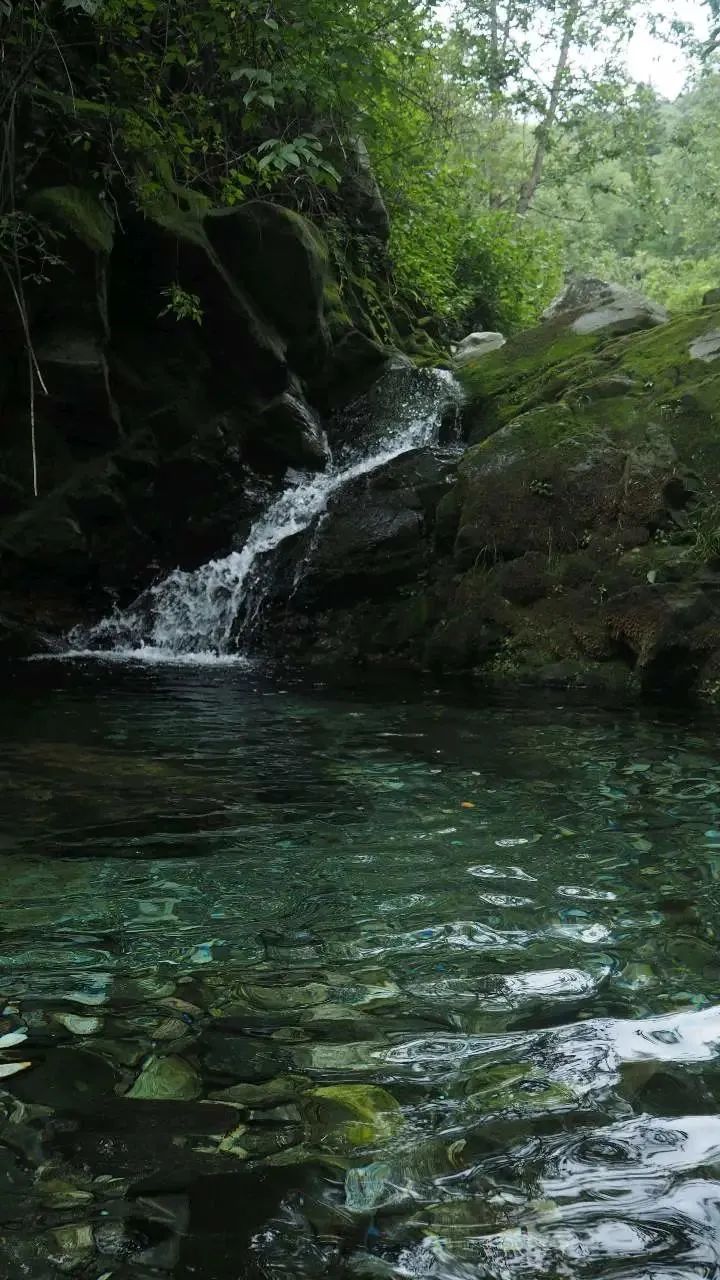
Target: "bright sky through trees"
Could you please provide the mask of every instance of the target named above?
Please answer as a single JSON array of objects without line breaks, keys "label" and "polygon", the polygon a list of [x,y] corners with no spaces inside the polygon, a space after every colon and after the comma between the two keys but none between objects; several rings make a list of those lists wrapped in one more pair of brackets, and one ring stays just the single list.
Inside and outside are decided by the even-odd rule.
[{"label": "bright sky through trees", "polygon": [[[670,99],[674,99],[683,89],[689,69],[688,59],[684,54],[673,48],[665,41],[652,35],[646,24],[642,22],[629,46],[627,63],[630,74],[635,80],[651,83],[657,92]],[[693,29],[698,39],[705,39],[708,33],[708,15],[706,6],[698,0],[665,0],[656,6],[657,12],[669,18],[688,23]]]}]

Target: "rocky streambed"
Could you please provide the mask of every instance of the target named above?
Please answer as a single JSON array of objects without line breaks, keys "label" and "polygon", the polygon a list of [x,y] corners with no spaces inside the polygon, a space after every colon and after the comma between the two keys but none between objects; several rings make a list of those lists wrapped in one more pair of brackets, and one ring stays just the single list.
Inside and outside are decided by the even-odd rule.
[{"label": "rocky streambed", "polygon": [[449,1277],[627,1273],[651,1250],[658,1274],[717,1267],[718,1041],[716,918],[720,823],[720,770],[714,721],[595,712],[550,701],[494,706],[396,686],[335,698],[235,668],[154,669],[93,663],[33,663],[18,670],[7,698],[0,761],[3,958],[0,968],[0,1273],[37,1280],[234,1280],[238,1277]]}]

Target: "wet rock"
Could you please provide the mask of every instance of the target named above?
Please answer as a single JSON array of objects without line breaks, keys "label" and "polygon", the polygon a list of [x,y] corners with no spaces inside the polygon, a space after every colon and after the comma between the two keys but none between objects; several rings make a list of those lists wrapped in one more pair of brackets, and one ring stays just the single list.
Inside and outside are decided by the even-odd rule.
[{"label": "wet rock", "polygon": [[263,411],[260,418],[259,441],[287,465],[315,470],[324,470],[329,460],[329,452],[326,437],[318,418],[299,396],[285,392],[269,404]]},{"label": "wet rock", "polygon": [[33,1061],[31,1068],[7,1081],[6,1087],[16,1096],[27,1102],[37,1102],[56,1109],[80,1109],[92,1104],[92,1099],[112,1093],[118,1077],[111,1066],[94,1053],[68,1047],[47,1050],[42,1060]]},{"label": "wet rock", "polygon": [[58,1226],[49,1235],[47,1241],[47,1255],[62,1273],[73,1274],[76,1269],[89,1261],[95,1253],[95,1245],[92,1227],[88,1224]]},{"label": "wet rock", "polygon": [[54,1015],[54,1019],[74,1036],[83,1037],[98,1034],[102,1029],[103,1023],[100,1018],[60,1012]]},{"label": "wet rock", "polygon": [[378,468],[368,476],[347,487],[330,506],[313,542],[312,556],[292,599],[297,608],[317,608],[327,603],[389,593],[400,583],[415,579],[428,559],[435,509],[452,482],[458,460],[429,449],[413,451]]},{"label": "wet rock", "polygon": [[107,1095],[96,1095],[85,1113],[76,1112],[76,1122],[52,1134],[53,1149],[66,1161],[73,1165],[82,1164],[96,1177],[110,1175],[115,1178],[165,1177],[171,1187],[184,1179],[205,1172],[217,1149],[218,1135],[229,1132],[237,1123],[237,1109],[220,1103],[164,1100],[154,1101],[137,1100],[128,1097],[108,1099]]},{"label": "wet rock", "polygon": [[351,328],[335,344],[323,375],[313,381],[313,397],[323,409],[331,411],[349,403],[356,397],[369,389],[382,372],[393,353],[375,339],[359,329]]},{"label": "wet rock", "polygon": [[304,1109],[311,1125],[318,1133],[325,1135],[324,1141],[330,1148],[363,1146],[383,1142],[398,1134],[402,1126],[402,1117],[398,1102],[388,1091],[378,1086],[362,1084],[321,1085],[305,1098]]},{"label": "wet rock", "polygon": [[345,1179],[345,1196],[347,1208],[354,1213],[369,1214],[403,1199],[393,1181],[393,1169],[391,1165],[376,1161],[364,1166],[348,1169]]},{"label": "wet rock", "polygon": [[159,1101],[172,1100],[192,1100],[198,1097],[201,1091],[201,1082],[198,1074],[182,1057],[170,1056],[152,1056],[145,1064],[141,1073],[126,1096],[130,1098]]},{"label": "wet rock", "polygon": [[245,1137],[248,1132],[247,1126],[243,1125],[239,1125],[228,1134],[223,1137],[219,1145],[219,1150],[238,1159],[244,1160],[249,1158],[250,1154],[250,1150],[244,1141]]},{"label": "wet rock", "polygon": [[154,1028],[153,1037],[155,1040],[166,1041],[174,1041],[186,1037],[188,1032],[188,1024],[178,1018],[168,1018]]},{"label": "wet rock", "polygon": [[244,990],[248,1000],[253,1005],[262,1009],[274,1010],[291,1010],[318,1005],[328,1000],[329,988],[325,984],[313,982],[304,986],[294,987],[285,985],[276,987],[266,986],[246,986]]},{"label": "wet rock", "polygon": [[92,1192],[62,1177],[49,1177],[44,1179],[39,1183],[37,1188],[40,1202],[49,1208],[57,1210],[72,1209],[92,1203],[94,1198]]},{"label": "wet rock", "polygon": [[228,1076],[240,1083],[257,1083],[278,1077],[290,1064],[290,1057],[279,1046],[270,1048],[265,1041],[246,1036],[225,1034],[210,1031],[203,1038],[201,1046],[204,1050],[204,1061],[207,1071],[217,1075]]},{"label": "wet rock", "polygon": [[302,1014],[301,1025],[314,1037],[327,1037],[336,1042],[341,1040],[354,1041],[361,1039],[370,1039],[378,1035],[378,1023],[370,1016],[342,1005],[325,1004]]},{"label": "wet rock", "polygon": [[289,1075],[270,1080],[261,1084],[243,1084],[235,1085],[227,1089],[211,1093],[210,1097],[221,1102],[236,1103],[257,1109],[264,1108],[272,1108],[291,1101],[309,1089],[312,1083],[309,1077],[298,1075]]}]

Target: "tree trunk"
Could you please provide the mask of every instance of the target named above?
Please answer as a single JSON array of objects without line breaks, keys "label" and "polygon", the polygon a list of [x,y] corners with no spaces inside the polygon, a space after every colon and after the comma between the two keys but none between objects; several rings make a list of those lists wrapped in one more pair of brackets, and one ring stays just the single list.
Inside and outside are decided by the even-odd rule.
[{"label": "tree trunk", "polygon": [[555,72],[545,115],[536,130],[536,145],[531,172],[520,192],[516,208],[517,213],[522,216],[526,215],[531,205],[542,177],[551,129],[556,119],[564,77],[568,64],[572,41],[580,10],[579,0],[573,0],[567,11],[563,25],[563,33]]}]

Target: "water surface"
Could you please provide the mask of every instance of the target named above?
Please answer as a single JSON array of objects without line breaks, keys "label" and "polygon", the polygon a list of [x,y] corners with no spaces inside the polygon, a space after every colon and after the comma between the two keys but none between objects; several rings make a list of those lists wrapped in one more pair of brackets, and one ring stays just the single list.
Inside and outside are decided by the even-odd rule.
[{"label": "water surface", "polygon": [[414,689],[336,694],[236,667],[176,668],[73,663],[29,663],[6,674],[0,751],[2,910],[0,1053],[0,1276],[236,1280],[282,1277],[712,1277],[720,1275],[720,952],[717,945],[720,797],[717,721],[566,706],[560,696],[530,705],[485,705],[477,695]]}]

